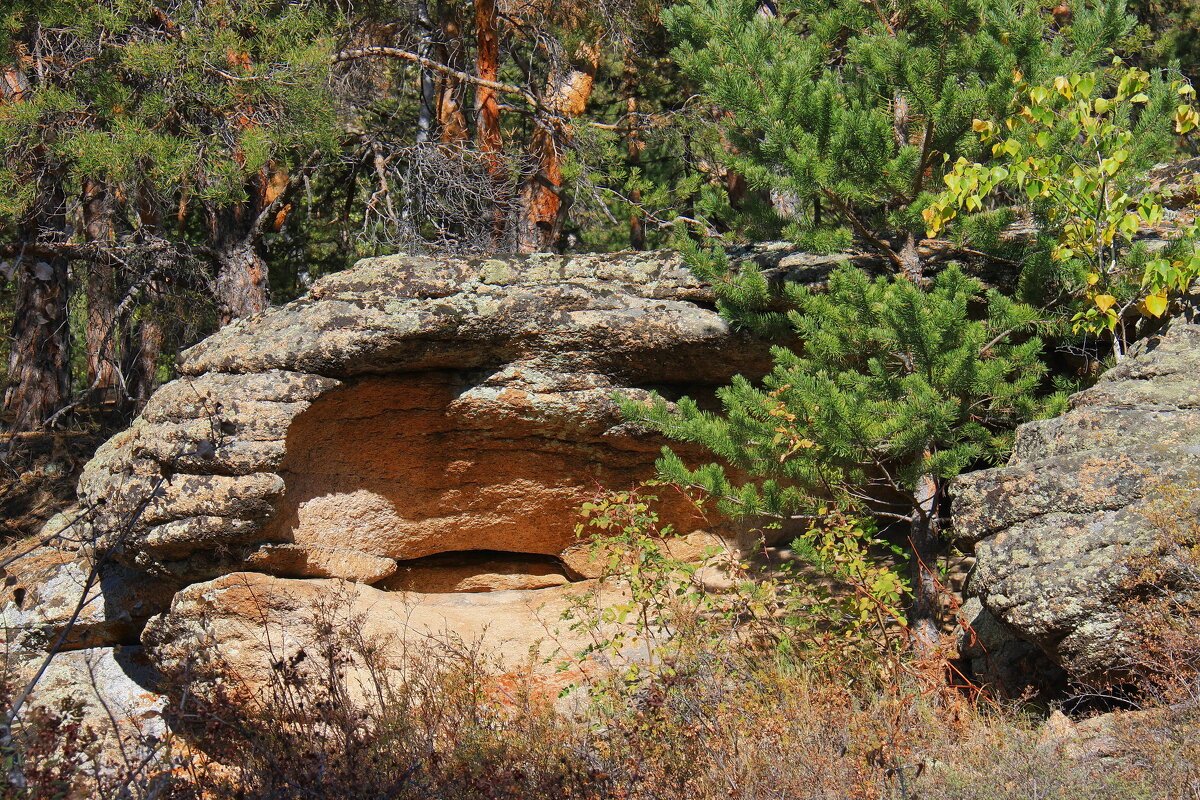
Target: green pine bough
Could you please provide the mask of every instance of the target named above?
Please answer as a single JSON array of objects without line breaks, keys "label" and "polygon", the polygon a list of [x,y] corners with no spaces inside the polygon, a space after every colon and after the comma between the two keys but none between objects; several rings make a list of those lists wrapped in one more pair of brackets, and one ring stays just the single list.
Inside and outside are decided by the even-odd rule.
[{"label": "green pine bough", "polygon": [[955,266],[944,269],[926,289],[904,277],[872,277],[845,265],[833,272],[826,292],[791,285],[784,288],[791,310],[782,315],[799,345],[773,348],[774,367],[760,385],[740,376],[718,391],[721,412],[706,411],[689,397],[672,404],[658,395],[648,403],[624,401],[626,415],[675,440],[702,445],[720,460],[693,468],[668,447],[658,463],[661,477],[717,498],[719,510],[736,517],[763,518],[802,532],[799,553],[807,550],[802,539],[819,531],[810,524],[834,509],[899,524],[910,555],[912,600],[906,622],[922,649],[931,649],[937,640],[939,586],[936,572],[950,479],[976,463],[999,460],[1007,452],[1015,425],[1049,412],[1056,403],[1037,399],[1048,372],[1040,358],[1043,343],[1035,334],[1039,312],[984,287]]},{"label": "green pine bough", "polygon": [[697,86],[699,99],[713,108],[712,123],[718,143],[710,157],[772,201],[767,210],[745,199],[722,206],[717,197],[698,211],[737,230],[729,204],[747,208],[746,231],[764,231],[764,216],[773,216],[777,231],[804,249],[831,252],[859,246],[883,255],[897,269],[919,279],[924,271],[918,246],[924,227],[920,214],[931,192],[938,192],[945,160],[973,154],[980,148],[971,131],[974,118],[1000,120],[1023,74],[1030,80],[1093,68],[1115,49],[1136,47],[1136,19],[1128,14],[1124,0],[1096,0],[1071,3],[1072,23],[1066,27],[1038,0],[783,0],[775,12],[756,0],[683,0],[664,11],[664,22],[677,44],[672,55]]}]

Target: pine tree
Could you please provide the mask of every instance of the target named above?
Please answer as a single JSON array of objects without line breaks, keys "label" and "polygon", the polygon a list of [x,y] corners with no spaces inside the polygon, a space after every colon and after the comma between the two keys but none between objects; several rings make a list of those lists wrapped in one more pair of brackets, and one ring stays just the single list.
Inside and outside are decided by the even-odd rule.
[{"label": "pine tree", "polygon": [[730,468],[752,477],[745,482],[730,477],[726,467],[716,463],[690,469],[668,448],[658,464],[663,478],[715,495],[722,511],[738,516],[763,514],[788,520],[812,519],[830,504],[904,524],[911,548],[913,599],[909,623],[922,647],[936,642],[937,562],[948,480],[972,465],[1002,457],[1015,424],[1037,415],[1044,405],[1035,398],[1047,372],[1039,357],[1042,343],[1032,332],[1038,313],[993,291],[984,294],[980,283],[951,266],[938,274],[926,289],[901,276],[871,279],[860,270],[844,266],[834,272],[825,293],[790,285],[786,290],[794,309],[786,317],[799,346],[773,348],[774,367],[760,387],[740,376],[718,393],[723,413],[709,412],[687,397],[672,405],[659,396],[649,405],[627,402],[624,412],[676,440],[702,444]]},{"label": "pine tree", "polygon": [[[68,272],[86,286],[88,310],[87,355],[90,383],[98,389],[114,383],[120,309],[129,322],[138,303],[146,305],[166,282],[200,277],[200,293],[216,299],[222,322],[262,309],[269,298],[262,239],[284,222],[289,195],[313,167],[315,153],[337,151],[344,134],[328,91],[328,57],[338,20],[324,4],[236,0],[178,4],[168,10],[142,0],[45,0],[0,4],[0,58],[10,90],[0,97],[0,242],[5,255],[17,258],[18,293],[7,405],[19,430],[36,427],[64,405],[69,387]],[[131,332],[144,346],[162,337]]]},{"label": "pine tree", "polygon": [[999,120],[1022,76],[1033,79],[1085,69],[1104,59],[1111,48],[1127,44],[1137,21],[1125,13],[1125,0],[1095,0],[1071,4],[1071,21],[1065,26],[1043,0],[785,0],[777,4],[751,0],[687,0],[666,11],[663,18],[678,42],[675,54],[682,67],[700,86],[702,97],[725,113],[714,116],[728,142],[725,165],[774,198],[787,217],[801,213],[789,233],[804,246],[831,249],[848,246],[852,237],[890,259],[897,268],[918,279],[923,273],[917,246],[923,229],[919,215],[927,189],[939,190],[944,160],[978,148],[970,133],[974,118]]}]

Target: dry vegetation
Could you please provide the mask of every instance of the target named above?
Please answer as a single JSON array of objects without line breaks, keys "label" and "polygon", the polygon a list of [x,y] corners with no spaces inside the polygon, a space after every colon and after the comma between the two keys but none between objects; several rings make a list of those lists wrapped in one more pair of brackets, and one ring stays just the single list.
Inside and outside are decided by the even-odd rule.
[{"label": "dry vegetation", "polygon": [[[353,624],[326,625],[321,650],[278,662],[266,690],[252,693],[220,671],[173,677],[173,741],[145,743],[156,757],[104,766],[100,749],[73,704],[31,712],[6,745],[2,798],[125,797],[195,800],[342,798],[349,800],[522,800],[529,798],[660,800],[793,800],[798,798],[920,800],[1200,798],[1199,628],[1183,594],[1150,593],[1140,609],[1148,622],[1138,670],[1140,694],[1125,692],[1128,711],[1074,721],[1019,702],[1004,703],[970,687],[950,686],[951,663],[940,656],[919,661],[877,636],[833,637],[820,625],[799,637],[781,637],[783,621],[762,612],[761,594],[728,589],[726,605],[714,605],[689,588],[697,573],[637,548],[654,546],[655,531],[613,562],[634,585],[650,656],[629,664],[613,657],[628,644],[599,637],[590,656],[615,667],[560,697],[546,695],[544,684],[507,675],[472,643],[444,639],[414,650],[403,663],[382,663],[381,649]],[[1164,526],[1164,543],[1173,541],[1172,575],[1196,566],[1194,540],[1177,526]],[[586,604],[562,624],[592,625]],[[370,675],[366,692],[351,683],[350,672]],[[1160,567],[1142,586],[1166,580]]]}]

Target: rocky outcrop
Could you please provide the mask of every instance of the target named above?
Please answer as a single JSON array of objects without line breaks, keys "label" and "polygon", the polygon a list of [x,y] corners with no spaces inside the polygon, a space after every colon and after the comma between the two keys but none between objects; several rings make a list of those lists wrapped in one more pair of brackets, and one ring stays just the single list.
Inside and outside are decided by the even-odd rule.
[{"label": "rocky outcrop", "polygon": [[[191,693],[206,693],[212,682],[235,686],[238,691],[259,691],[285,680],[304,680],[319,688],[332,680],[343,681],[351,697],[371,697],[408,670],[429,668],[440,660],[478,651],[482,665],[502,664],[507,676],[554,671],[590,641],[582,630],[572,630],[562,617],[595,582],[589,581],[577,591],[562,587],[525,590],[455,593],[386,591],[363,584],[335,579],[301,580],[277,578],[259,573],[232,573],[211,581],[192,585],[174,597],[169,612],[152,619],[142,638],[173,686],[187,682]],[[562,676],[564,684],[577,675]],[[336,676],[328,670],[336,663]]]},{"label": "rocky outcrop", "polygon": [[[621,423],[613,395],[637,395],[647,388],[703,394],[736,373],[757,373],[766,366],[762,344],[732,332],[710,305],[712,298],[673,255],[645,254],[636,256],[536,257],[521,261],[440,261],[402,257],[375,259],[319,282],[305,298],[232,325],[182,355],[181,378],[157,392],[135,425],[103,446],[80,478],[80,497],[98,511],[99,544],[129,566],[186,584],[245,569],[286,577],[343,578],[378,584],[407,562],[446,552],[486,551],[557,556],[574,540],[573,508],[597,486],[622,486],[648,476],[661,442]],[[684,531],[701,523],[682,502],[668,512]]]},{"label": "rocky outcrop", "polygon": [[[650,477],[662,440],[621,421],[615,396],[642,397],[648,390],[704,397],[735,374],[758,374],[770,366],[765,344],[731,330],[714,309],[714,299],[672,253],[472,261],[398,257],[373,259],[317,283],[306,297],[233,324],[181,355],[179,379],[159,389],[131,427],[103,445],[81,475],[79,518],[65,531],[46,529],[34,552],[7,563],[3,616],[13,638],[79,653],[144,645],[147,664],[171,672],[190,669],[199,654],[220,658],[236,672],[262,683],[280,659],[321,645],[314,608],[344,610],[366,634],[381,640],[444,634],[483,639],[509,662],[525,659],[556,618],[604,567],[576,541],[577,507],[600,488],[624,488]],[[678,546],[701,552],[719,540],[686,497],[664,496],[663,520],[692,535]],[[836,258],[797,266],[824,272]]]},{"label": "rocky outcrop", "polygon": [[[1135,615],[1129,614],[1139,574],[1151,563],[1160,589],[1192,589],[1190,576],[1172,569],[1170,532],[1164,522],[1164,503],[1171,502],[1168,515],[1194,516],[1200,485],[1200,327],[1178,319],[1165,332],[1139,343],[1122,363],[1102,376],[1095,386],[1072,397],[1069,411],[1060,417],[1024,425],[1018,430],[1014,453],[1008,466],[965,475],[954,483],[954,531],[965,544],[974,546],[977,562],[967,590],[980,600],[988,624],[998,621],[1003,631],[1036,645],[1075,679],[1117,678],[1130,666],[1131,650],[1140,633]],[[1003,639],[993,628],[989,634],[995,642]]]}]

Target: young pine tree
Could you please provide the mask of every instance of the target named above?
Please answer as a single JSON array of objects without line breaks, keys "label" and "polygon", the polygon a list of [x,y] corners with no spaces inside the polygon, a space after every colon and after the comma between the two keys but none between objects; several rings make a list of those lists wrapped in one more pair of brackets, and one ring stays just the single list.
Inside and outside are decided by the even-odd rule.
[{"label": "young pine tree", "polygon": [[801,345],[773,349],[775,367],[759,387],[740,376],[718,393],[724,413],[706,412],[687,397],[673,405],[658,397],[650,405],[628,402],[625,412],[674,439],[702,444],[731,468],[752,477],[743,483],[729,477],[725,466],[714,463],[691,470],[668,448],[658,464],[664,478],[713,494],[725,513],[809,520],[830,504],[904,523],[911,550],[913,596],[909,622],[919,648],[929,649],[937,639],[937,581],[935,571],[949,480],[974,463],[1002,456],[1015,423],[1035,416],[1043,406],[1034,398],[1046,372],[1039,358],[1042,342],[1029,334],[1036,320],[1035,310],[988,291],[954,266],[939,273],[926,290],[904,277],[872,279],[859,270],[844,266],[833,273],[827,293],[792,286],[785,289],[795,307],[786,318]]},{"label": "young pine tree", "polygon": [[1127,43],[1137,21],[1125,12],[1125,0],[1083,0],[1071,3],[1069,23],[1053,14],[1045,0],[717,0],[684,0],[664,13],[664,22],[678,43],[674,54],[686,74],[699,84],[701,97],[722,112],[712,117],[727,142],[724,164],[760,190],[783,200],[794,227],[790,234],[804,246],[832,249],[849,245],[851,237],[891,259],[896,268],[917,279],[923,275],[917,245],[923,229],[919,213],[926,190],[939,190],[944,161],[979,148],[970,131],[973,118],[999,120],[1020,80],[1082,71],[1110,57],[1110,49]]}]

